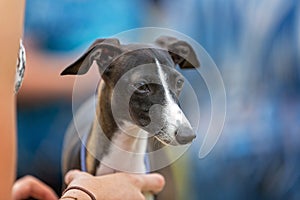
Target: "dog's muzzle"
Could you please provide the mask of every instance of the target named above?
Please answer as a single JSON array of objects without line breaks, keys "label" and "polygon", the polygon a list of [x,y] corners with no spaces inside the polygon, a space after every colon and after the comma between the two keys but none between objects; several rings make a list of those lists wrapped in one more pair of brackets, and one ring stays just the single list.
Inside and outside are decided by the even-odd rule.
[{"label": "dog's muzzle", "polygon": [[196,135],[191,126],[184,113],[180,110],[177,111],[177,114],[174,118],[174,114],[166,111],[168,108],[160,105],[155,105],[150,108],[149,116],[151,123],[147,126],[141,128],[145,129],[148,133],[154,133],[154,136],[160,141],[165,144],[175,145],[182,145],[190,143],[195,139]]}]

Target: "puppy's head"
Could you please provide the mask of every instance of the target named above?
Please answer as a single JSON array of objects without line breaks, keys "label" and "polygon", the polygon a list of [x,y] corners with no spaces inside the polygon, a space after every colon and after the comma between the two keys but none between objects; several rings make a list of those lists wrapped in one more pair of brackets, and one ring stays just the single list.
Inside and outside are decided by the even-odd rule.
[{"label": "puppy's head", "polygon": [[120,114],[121,119],[136,125],[154,135],[157,139],[166,144],[178,145],[179,144],[186,144],[192,141],[196,136],[188,120],[180,108],[178,101],[179,96],[184,84],[184,78],[176,69],[176,65],[183,69],[199,67],[200,65],[193,48],[186,42],[172,37],[162,36],[155,41],[155,45],[139,45],[135,44],[121,45],[117,39],[98,40],[92,44],[88,50],[75,62],[63,71],[60,75],[75,74],[83,74],[87,72],[95,60],[97,64],[102,78],[107,86],[113,90],[121,79],[123,90],[118,90],[118,94],[113,100],[115,105],[120,106],[120,112],[125,101],[128,105],[128,112],[130,116],[125,117]]}]

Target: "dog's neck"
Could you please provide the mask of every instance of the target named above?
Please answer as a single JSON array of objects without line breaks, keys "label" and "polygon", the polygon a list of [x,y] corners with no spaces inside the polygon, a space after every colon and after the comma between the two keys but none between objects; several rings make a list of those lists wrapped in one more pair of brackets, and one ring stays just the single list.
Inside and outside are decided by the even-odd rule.
[{"label": "dog's neck", "polygon": [[106,155],[102,158],[101,163],[96,172],[97,175],[109,174],[118,171],[122,171],[134,173],[145,173],[146,171],[144,160],[144,156],[146,151],[147,141],[145,137],[147,133],[146,133],[138,128],[129,131],[136,131],[137,136],[130,136],[127,132],[119,130],[113,137],[110,145],[109,150]]},{"label": "dog's neck", "polygon": [[[147,144],[147,133],[135,125],[128,123],[124,123],[118,126],[114,120],[111,108],[111,103],[112,91],[107,87],[103,81],[101,81],[98,91],[98,100],[96,108],[96,114],[87,145],[89,152],[87,155],[87,168],[88,172],[98,175],[113,173],[117,171],[125,171],[130,172],[145,173],[144,155],[145,155]],[[96,157],[101,163],[98,167],[98,162],[94,162]]]}]

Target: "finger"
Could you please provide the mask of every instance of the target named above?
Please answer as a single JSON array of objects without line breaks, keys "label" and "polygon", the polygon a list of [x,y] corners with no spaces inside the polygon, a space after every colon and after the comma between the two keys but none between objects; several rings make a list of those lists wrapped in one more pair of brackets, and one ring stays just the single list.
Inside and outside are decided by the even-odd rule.
[{"label": "finger", "polygon": [[77,170],[72,170],[68,172],[65,176],[65,182],[67,185],[71,183],[74,179],[88,177],[92,176],[91,175],[85,172],[84,172]]},{"label": "finger", "polygon": [[27,176],[18,180],[14,185],[12,191],[12,195],[14,200],[26,199],[30,197],[37,198],[35,199],[52,200],[57,200],[58,198],[53,190],[48,186],[42,182],[35,178],[31,176]]},{"label": "finger", "polygon": [[165,184],[165,180],[163,176],[159,174],[155,173],[151,174],[143,175],[139,175],[141,180],[141,184],[140,186],[142,191],[145,192],[151,192],[156,193],[160,192],[163,188]]}]

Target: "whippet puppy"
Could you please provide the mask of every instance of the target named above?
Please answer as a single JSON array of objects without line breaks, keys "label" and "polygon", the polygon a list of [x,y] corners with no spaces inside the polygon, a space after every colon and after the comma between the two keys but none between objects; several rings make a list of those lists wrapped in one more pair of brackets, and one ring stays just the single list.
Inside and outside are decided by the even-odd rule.
[{"label": "whippet puppy", "polygon": [[83,139],[79,137],[74,123],[66,134],[63,156],[63,169],[64,173],[73,168],[84,170],[95,175],[100,175],[122,171],[144,173],[148,170],[144,160],[149,137],[154,138],[166,145],[180,145],[190,143],[196,136],[189,122],[180,107],[178,99],[184,84],[184,78],[176,69],[176,65],[183,69],[199,67],[200,64],[192,47],[188,43],[169,36],[161,36],[152,44],[120,44],[119,39],[97,39],[81,57],[63,71],[60,75],[79,75],[87,73],[93,63],[96,62],[102,79],[99,84],[96,95],[96,113],[91,122],[86,124],[89,128]]}]

